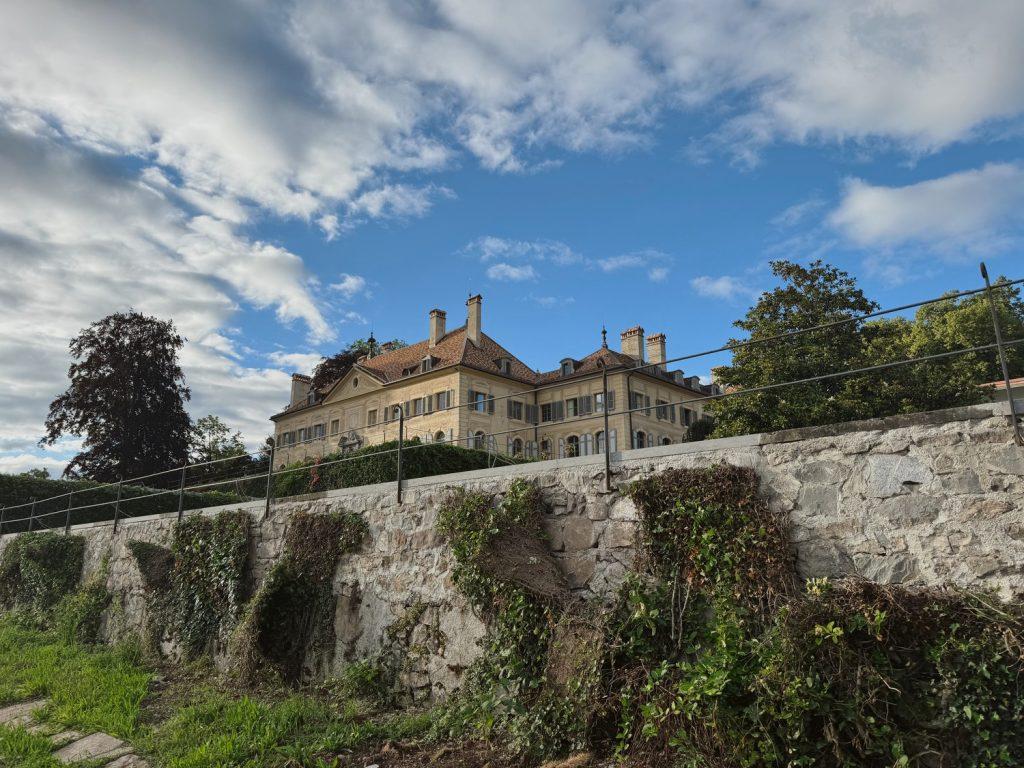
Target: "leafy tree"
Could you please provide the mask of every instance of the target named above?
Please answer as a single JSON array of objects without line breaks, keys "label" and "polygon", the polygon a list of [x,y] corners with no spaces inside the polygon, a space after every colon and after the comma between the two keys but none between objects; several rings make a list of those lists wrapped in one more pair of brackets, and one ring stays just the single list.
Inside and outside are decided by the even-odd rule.
[{"label": "leafy tree", "polygon": [[37,479],[49,479],[50,477],[49,471],[45,468],[33,468],[19,474],[22,476]]},{"label": "leafy tree", "polygon": [[[772,390],[717,400],[708,407],[717,418],[715,436],[751,433],[966,405],[984,401],[988,394],[978,385],[1002,378],[995,351],[986,351]],[[987,296],[978,294],[960,299],[952,298],[919,308],[913,319],[897,317],[841,325],[782,341],[737,349],[731,365],[715,369],[719,381],[731,387],[746,389],[988,344],[994,341]],[[749,332],[749,339],[760,339],[873,311],[877,306],[865,297],[849,274],[818,261],[806,267],[782,261],[772,263],[772,270],[783,284],[760,299],[736,325]],[[1016,288],[1006,288],[995,293],[1002,328],[1007,339],[1024,338],[1024,305]],[[1008,356],[1012,375],[1024,374],[1024,349],[1015,346]]]},{"label": "leafy tree", "polygon": [[66,392],[52,402],[45,425],[47,434],[39,443],[52,445],[63,435],[84,436],[83,451],[72,459],[63,475],[105,481],[148,474],[180,465],[188,452],[191,423],[183,404],[191,397],[177,358],[184,341],[171,323],[131,311],[110,315],[92,324],[71,341],[69,348],[74,361],[69,369],[70,384]]},{"label": "leafy tree", "polygon": [[241,433],[237,431],[232,434],[231,429],[218,417],[211,414],[198,419],[191,430],[190,462],[196,463],[213,461],[246,454],[245,446],[241,439]]},{"label": "leafy tree", "polygon": [[397,339],[381,344],[375,341],[371,339],[357,339],[343,350],[330,357],[323,358],[314,370],[311,384],[311,388],[318,390],[326,388],[344,376],[361,357],[370,354],[379,354],[383,348],[398,349],[406,346],[405,342]]}]

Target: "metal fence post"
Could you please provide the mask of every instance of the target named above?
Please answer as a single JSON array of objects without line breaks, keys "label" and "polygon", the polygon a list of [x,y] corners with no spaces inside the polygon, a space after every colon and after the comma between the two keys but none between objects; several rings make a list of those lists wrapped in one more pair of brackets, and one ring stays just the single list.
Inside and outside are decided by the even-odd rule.
[{"label": "metal fence post", "polygon": [[179,498],[178,503],[177,518],[179,522],[183,519],[184,492],[185,494],[186,481],[187,459],[182,468],[179,489]]},{"label": "metal fence post", "polygon": [[272,482],[276,444],[271,438],[268,466],[265,500],[265,518],[269,516],[273,489]]},{"label": "metal fence post", "polygon": [[122,480],[120,477],[117,484],[117,490],[115,504],[113,527],[113,533],[117,532],[119,517],[119,508],[121,496],[122,484]]},{"label": "metal fence post", "polygon": [[28,531],[31,532],[33,531],[34,523],[34,516],[36,505],[36,500],[33,496],[31,503],[29,522]]},{"label": "metal fence post", "polygon": [[987,296],[994,329],[995,338],[999,360],[1004,380],[1014,434],[1014,438],[1017,445],[1024,446],[1024,437],[1012,392],[1010,375],[1005,355],[1001,330],[991,284],[985,263],[981,262],[980,267],[981,274],[985,282]]},{"label": "metal fence post", "polygon": [[397,503],[402,504],[402,463],[404,435],[404,409],[399,416],[399,432],[397,458]]},{"label": "metal fence post", "polygon": [[0,507],[0,537],[3,533],[3,528],[6,509],[5,505]]},{"label": "metal fence post", "polygon": [[602,392],[604,433],[603,437],[605,460],[605,483],[606,491],[612,491],[611,473],[610,438],[609,424],[608,381],[607,369],[603,367]]},{"label": "metal fence post", "polygon": [[69,535],[71,524],[71,515],[72,505],[73,491],[68,493],[68,502],[66,511],[65,530],[65,535]]}]

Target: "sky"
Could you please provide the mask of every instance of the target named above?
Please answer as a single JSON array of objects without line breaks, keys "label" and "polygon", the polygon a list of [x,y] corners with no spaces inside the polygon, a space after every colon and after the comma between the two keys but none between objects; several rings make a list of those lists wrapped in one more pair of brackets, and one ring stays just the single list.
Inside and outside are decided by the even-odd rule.
[{"label": "sky", "polygon": [[[450,328],[464,323],[467,295],[483,294],[483,329],[536,369],[594,351],[605,324],[612,344],[632,324],[667,334],[670,357],[720,345],[759,293],[774,287],[769,261],[824,259],[852,273],[869,296],[887,307],[978,284],[980,259],[996,274],[1023,277],[1024,193],[1024,5],[1017,0],[832,0],[634,0],[462,0],[78,2],[0,0],[0,473],[44,467],[57,475],[80,444],[73,436],[40,448],[48,403],[66,388],[70,338],[106,314],[131,308],[172,321],[189,340],[181,353],[193,417],[217,413],[254,447],[271,431],[268,417],[287,403],[290,377],[372,331],[378,339],[422,340],[431,307],[446,309]],[[714,359],[688,361],[687,374],[707,375]]]}]

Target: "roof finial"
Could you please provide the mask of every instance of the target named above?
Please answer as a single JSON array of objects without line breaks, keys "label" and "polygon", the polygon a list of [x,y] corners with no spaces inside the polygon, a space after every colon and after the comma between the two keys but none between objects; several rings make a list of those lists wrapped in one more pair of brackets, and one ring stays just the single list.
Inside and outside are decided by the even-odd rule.
[{"label": "roof finial", "polygon": [[607,338],[607,331],[604,325],[602,325],[601,335],[602,337],[602,348],[608,349]]},{"label": "roof finial", "polygon": [[375,350],[376,342],[373,331],[371,326],[370,334],[367,341],[368,345],[368,358],[373,358],[375,355]]}]

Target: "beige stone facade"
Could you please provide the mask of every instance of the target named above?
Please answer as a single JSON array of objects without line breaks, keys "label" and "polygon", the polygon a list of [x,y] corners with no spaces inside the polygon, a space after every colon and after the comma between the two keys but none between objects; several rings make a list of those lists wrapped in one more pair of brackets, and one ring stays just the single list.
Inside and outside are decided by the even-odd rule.
[{"label": "beige stone facade", "polygon": [[406,439],[417,438],[425,442],[447,442],[504,454],[546,458],[601,453],[606,449],[604,375],[607,371],[608,442],[612,451],[684,442],[689,426],[703,417],[703,405],[716,388],[666,368],[665,335],[656,333],[645,341],[643,329],[638,326],[622,333],[622,351],[612,351],[606,345],[580,359],[564,358],[553,372],[541,373],[532,370],[482,331],[482,299],[478,296],[468,300],[467,324],[448,333],[443,310],[430,311],[428,338],[413,345],[364,357],[341,379],[320,392],[311,391],[308,376],[294,375],[290,406],[272,418],[277,447],[276,466],[397,439],[402,414]]}]

